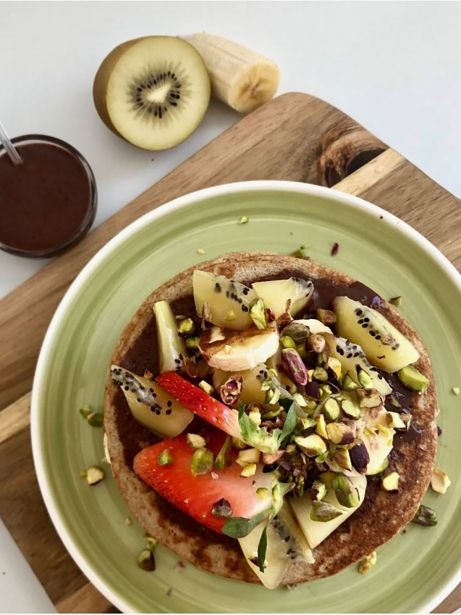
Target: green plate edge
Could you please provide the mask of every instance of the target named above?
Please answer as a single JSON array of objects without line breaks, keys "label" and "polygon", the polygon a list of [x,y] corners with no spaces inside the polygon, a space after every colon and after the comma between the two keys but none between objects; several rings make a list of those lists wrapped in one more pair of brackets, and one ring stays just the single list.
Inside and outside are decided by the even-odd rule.
[{"label": "green plate edge", "polygon": [[[150,212],[127,227],[98,252],[77,277],[57,309],[44,340],[35,375],[32,398],[31,427],[34,460],[40,487],[53,523],[70,554],[92,583],[121,611],[226,612],[410,612],[433,609],[459,583],[461,552],[461,491],[458,478],[460,430],[459,399],[449,391],[461,381],[461,331],[458,322],[461,292],[460,276],[453,266],[435,247],[404,222],[364,200],[322,187],[283,181],[254,181],[219,186],[186,195]],[[102,460],[101,430],[92,429],[79,417],[78,408],[88,402],[97,407],[102,406],[104,379],[112,350],[127,320],[152,289],[186,267],[231,251],[268,250],[287,254],[306,243],[313,259],[343,271],[373,287],[385,297],[403,295],[402,312],[422,335],[433,361],[441,414],[438,421],[443,430],[437,462],[453,480],[447,496],[427,495],[425,501],[438,510],[439,522],[436,528],[409,527],[404,535],[398,535],[378,551],[378,564],[367,576],[358,575],[355,565],[333,577],[287,589],[271,591],[208,574],[187,564],[184,569],[177,566],[177,556],[161,546],[156,553],[157,571],[149,574],[138,569],[134,559],[144,544],[143,531],[135,524],[127,527],[128,510],[106,466],[107,480],[92,489],[79,476],[79,470]],[[340,243],[337,257],[329,253],[334,242]],[[248,225],[236,224],[242,214],[250,218]],[[206,251],[204,257],[196,252],[200,247]]]}]

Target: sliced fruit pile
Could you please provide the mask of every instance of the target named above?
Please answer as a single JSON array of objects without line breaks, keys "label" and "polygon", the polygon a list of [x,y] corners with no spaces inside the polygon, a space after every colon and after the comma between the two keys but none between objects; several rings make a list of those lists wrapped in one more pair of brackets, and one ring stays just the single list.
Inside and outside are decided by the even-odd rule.
[{"label": "sliced fruit pile", "polygon": [[[207,527],[238,539],[248,563],[268,588],[280,584],[293,560],[312,561],[312,551],[363,504],[368,476],[381,473],[381,488],[390,491],[398,490],[399,475],[386,470],[396,431],[410,429],[411,415],[407,401],[427,388],[428,380],[412,365],[420,358],[416,349],[379,311],[344,296],[337,296],[328,307],[311,312],[309,307],[316,282],[294,278],[257,282],[252,287],[197,269],[192,277],[196,314],[175,316],[167,302],[159,302],[153,307],[158,331],[160,373],[153,378],[140,377],[119,366],[112,366],[112,379],[120,385],[135,419],[165,439],[141,452],[135,457],[134,472],[167,500]],[[199,430],[192,433],[187,430],[195,414]],[[397,373],[401,391],[392,390],[393,373]]]}]

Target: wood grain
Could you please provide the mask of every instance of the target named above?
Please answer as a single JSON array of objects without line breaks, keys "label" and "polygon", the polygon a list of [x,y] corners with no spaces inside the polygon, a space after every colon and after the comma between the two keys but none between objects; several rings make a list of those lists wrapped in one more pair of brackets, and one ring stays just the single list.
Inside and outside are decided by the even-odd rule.
[{"label": "wood grain", "polygon": [[[304,94],[288,94],[278,98],[243,119],[91,233],[80,245],[58,258],[0,302],[0,338],[3,344],[0,359],[0,453],[0,515],[60,612],[112,612],[114,608],[88,582],[70,558],[56,534],[44,507],[33,470],[29,433],[30,386],[41,341],[54,310],[69,284],[82,267],[102,245],[134,219],[176,196],[211,185],[251,179],[282,179],[322,184],[370,200],[401,217],[431,239],[457,266],[461,267],[461,219],[458,200],[436,184],[394,150],[390,149],[343,113],[324,102]],[[437,610],[453,611],[461,605],[461,586]]]}]

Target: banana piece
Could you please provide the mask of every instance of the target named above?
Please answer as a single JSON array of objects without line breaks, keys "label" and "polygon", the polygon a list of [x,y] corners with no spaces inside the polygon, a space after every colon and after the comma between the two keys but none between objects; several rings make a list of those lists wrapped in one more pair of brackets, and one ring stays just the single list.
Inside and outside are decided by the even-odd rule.
[{"label": "banana piece", "polygon": [[220,37],[204,33],[199,33],[182,37],[194,46],[203,59],[208,70],[212,86],[212,95],[241,113],[247,113],[262,105],[273,97],[279,87],[280,73],[278,66],[267,58],[236,43]]}]

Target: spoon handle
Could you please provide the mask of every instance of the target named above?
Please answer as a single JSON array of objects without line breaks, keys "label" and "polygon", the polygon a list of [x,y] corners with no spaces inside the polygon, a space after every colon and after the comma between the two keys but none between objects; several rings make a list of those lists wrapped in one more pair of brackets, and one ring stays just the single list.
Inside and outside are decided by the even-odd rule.
[{"label": "spoon handle", "polygon": [[0,121],[0,142],[5,149],[7,154],[14,165],[18,165],[23,163],[22,159],[18,152],[9,138],[7,133],[2,123]]}]

